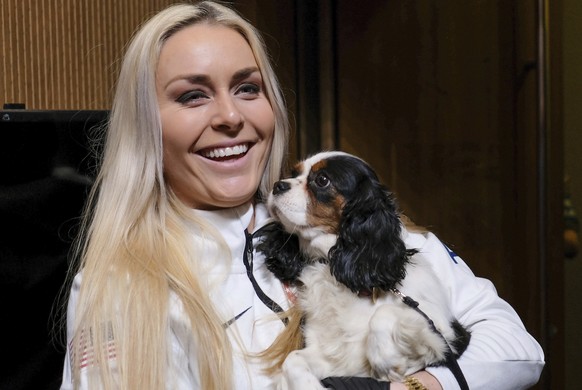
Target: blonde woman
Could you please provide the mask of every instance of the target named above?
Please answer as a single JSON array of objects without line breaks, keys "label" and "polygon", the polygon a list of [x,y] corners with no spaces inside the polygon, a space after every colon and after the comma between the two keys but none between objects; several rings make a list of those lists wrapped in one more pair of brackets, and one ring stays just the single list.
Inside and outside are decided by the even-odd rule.
[{"label": "blonde woman", "polygon": [[[195,5],[174,5],[154,16],[135,35],[124,58],[105,139],[105,146],[99,174],[88,202],[86,216],[77,250],[79,262],[71,271],[71,286],[67,317],[67,352],[61,389],[193,389],[216,390],[273,388],[278,380],[266,373],[267,363],[255,357],[270,347],[286,327],[277,314],[289,308],[288,297],[281,283],[265,269],[261,255],[254,252],[253,233],[270,221],[262,200],[280,176],[288,138],[287,114],[281,92],[258,32],[235,12],[214,2],[202,2]],[[453,257],[434,236],[410,233],[407,243],[432,255],[442,277],[450,279],[451,307],[473,332],[472,342],[460,362],[471,388],[517,389],[535,383],[543,366],[543,352],[525,330],[514,310],[497,296],[491,283],[475,278],[462,260]],[[392,383],[390,389],[455,389],[456,383],[446,368],[433,368],[414,374],[414,384]],[[388,386],[377,382],[365,382],[371,386]],[[362,388],[363,382],[350,385]]]},{"label": "blonde woman", "polygon": [[185,389],[205,389],[262,388],[270,386],[271,377],[259,375],[246,354],[266,349],[285,325],[273,313],[287,301],[281,285],[255,263],[251,279],[243,262],[247,235],[267,219],[266,209],[257,202],[280,176],[288,135],[288,123],[282,95],[261,40],[254,28],[229,8],[207,2],[196,5],[176,5],[160,13],[143,26],[129,46],[122,65],[108,127],[102,165],[90,199],[77,272],[70,295],[68,317],[68,353],[62,388]]}]

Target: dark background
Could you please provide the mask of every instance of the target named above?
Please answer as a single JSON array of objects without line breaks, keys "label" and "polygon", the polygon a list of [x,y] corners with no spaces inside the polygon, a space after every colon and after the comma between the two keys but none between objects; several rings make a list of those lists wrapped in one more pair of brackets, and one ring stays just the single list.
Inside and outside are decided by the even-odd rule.
[{"label": "dark background", "polygon": [[0,260],[1,333],[4,339],[4,356],[0,378],[0,389],[57,389],[60,385],[64,359],[65,328],[59,328],[62,312],[57,299],[63,292],[71,245],[78,227],[81,211],[94,174],[96,161],[88,145],[94,129],[106,118],[107,111],[54,111],[0,110],[0,218],[2,229],[0,244]]}]

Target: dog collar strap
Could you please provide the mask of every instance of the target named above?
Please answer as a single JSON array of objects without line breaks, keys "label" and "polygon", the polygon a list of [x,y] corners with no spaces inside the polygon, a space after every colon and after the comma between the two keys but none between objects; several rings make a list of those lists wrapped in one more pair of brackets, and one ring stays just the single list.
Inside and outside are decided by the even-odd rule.
[{"label": "dog collar strap", "polygon": [[362,290],[358,292],[358,296],[360,297],[371,298],[373,304],[375,304],[381,292],[380,288],[374,287],[370,290]]},{"label": "dog collar strap", "polygon": [[391,288],[391,292],[401,299],[405,304],[414,309],[418,311],[428,320],[431,325],[431,327],[435,327],[433,323],[426,314],[418,309],[419,303],[413,299],[408,296],[404,294],[396,288]]},{"label": "dog collar strap", "polygon": [[418,307],[419,303],[394,287],[390,291],[398,297],[408,306],[416,311],[425,318],[428,323],[431,330],[442,338],[448,349],[445,359],[446,359],[446,365],[454,375],[462,390],[469,390],[469,388],[463,373],[448,343],[440,331],[436,327],[431,319]]},{"label": "dog collar strap", "polygon": [[[246,238],[245,247],[243,255],[243,262],[247,271],[247,275],[252,285],[255,292],[261,301],[271,310],[275,313],[282,313],[283,309],[274,301],[268,296],[263,291],[256,280],[253,273],[253,237],[246,228],[244,232]],[[287,325],[289,319],[285,318],[282,318],[283,323]]]}]

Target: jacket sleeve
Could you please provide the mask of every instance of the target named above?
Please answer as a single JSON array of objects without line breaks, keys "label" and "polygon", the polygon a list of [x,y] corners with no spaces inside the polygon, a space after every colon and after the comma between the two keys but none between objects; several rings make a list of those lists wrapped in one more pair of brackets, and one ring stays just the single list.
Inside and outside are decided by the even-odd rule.
[{"label": "jacket sleeve", "polygon": [[[429,257],[438,276],[447,287],[452,312],[455,317],[472,332],[472,336],[468,348],[459,359],[459,363],[471,390],[489,389],[506,390],[526,389],[534,385],[538,380],[544,365],[544,354],[539,344],[526,330],[520,318],[513,308],[499,296],[493,284],[488,280],[476,277],[464,261],[450,250],[432,233],[428,233],[421,239],[418,234],[409,234],[413,245],[407,240],[409,247],[422,243],[419,250]],[[439,380],[445,390],[456,390],[460,387],[451,372],[446,367],[435,367],[426,369]]]}]

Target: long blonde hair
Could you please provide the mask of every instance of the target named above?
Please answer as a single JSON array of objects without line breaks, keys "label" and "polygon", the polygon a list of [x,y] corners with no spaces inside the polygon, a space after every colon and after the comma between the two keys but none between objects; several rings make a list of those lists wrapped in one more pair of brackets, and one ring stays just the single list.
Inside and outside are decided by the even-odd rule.
[{"label": "long blonde hair", "polygon": [[202,255],[193,248],[186,236],[192,232],[186,225],[195,222],[200,234],[213,236],[213,232],[203,220],[196,220],[165,183],[163,174],[161,125],[155,87],[155,74],[160,51],[165,41],[184,27],[203,22],[224,25],[240,33],[251,47],[264,81],[265,92],[275,114],[275,128],[270,157],[257,192],[257,198],[263,198],[280,175],[287,148],[288,128],[287,114],[282,94],[259,32],[239,15],[229,8],[213,2],[205,1],[200,3],[173,5],[153,17],[142,26],[131,41],[123,60],[107,130],[101,167],[87,204],[85,217],[77,247],[78,265],[71,268],[71,276],[82,270],[82,282],[76,310],[73,341],[71,345],[74,384],[79,385],[81,367],[89,349],[92,354],[87,370],[89,379],[95,378],[95,387],[133,389],[160,389],[166,387],[169,350],[167,343],[169,298],[172,292],[178,297],[191,324],[193,336],[199,349],[198,362],[202,389],[232,389],[232,348],[211,301],[197,275],[196,267]]}]

